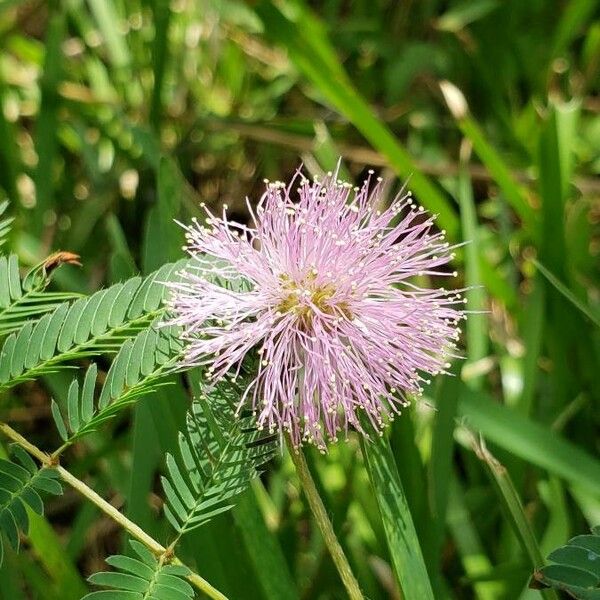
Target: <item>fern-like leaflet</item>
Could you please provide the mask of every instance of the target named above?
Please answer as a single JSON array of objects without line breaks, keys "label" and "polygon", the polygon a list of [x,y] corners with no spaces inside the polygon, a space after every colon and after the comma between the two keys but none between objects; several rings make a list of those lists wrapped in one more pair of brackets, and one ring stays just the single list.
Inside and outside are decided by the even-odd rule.
[{"label": "fern-like leaflet", "polygon": [[164,282],[178,280],[178,274],[187,261],[183,260],[177,263],[165,265],[145,279],[136,277],[102,290],[88,297],[78,299],[72,304],[64,303],[35,323],[30,321],[17,332],[7,338],[0,351],[0,391],[55,370],[66,361],[104,353],[117,352],[125,341],[150,325],[165,309],[163,302],[168,292]]},{"label": "fern-like leaflet", "polygon": [[88,580],[95,585],[113,588],[109,590],[95,591],[85,596],[83,600],[190,600],[194,598],[194,590],[184,579],[191,572],[185,567],[180,565],[166,564],[164,560],[157,559],[147,548],[133,539],[130,543],[136,557],[131,557],[119,555],[109,557],[106,562],[118,571],[95,573]]},{"label": "fern-like leaflet", "polygon": [[67,418],[65,419],[57,403],[52,401],[52,412],[59,434],[67,446],[87,434],[98,429],[100,425],[112,418],[121,410],[143,396],[152,392],[167,376],[175,371],[183,352],[183,345],[178,334],[180,330],[173,326],[159,326],[155,325],[138,333],[137,337],[125,341],[111,365],[104,382],[97,403],[94,397],[95,386],[97,375],[97,367],[94,363],[89,367],[81,386],[77,378],[72,381],[67,394]]},{"label": "fern-like leaflet", "polygon": [[[77,294],[46,291],[55,267],[60,265],[63,261],[59,258],[53,264],[53,268],[47,268],[48,260],[42,262],[34,268],[21,280],[19,269],[18,257],[13,254],[5,256],[0,256],[0,338],[19,329],[31,320],[37,319],[40,315],[50,312],[58,307],[62,302],[69,301],[77,297]],[[56,253],[58,257],[63,253]]]},{"label": "fern-like leaflet", "polygon": [[15,219],[12,217],[3,217],[3,216],[7,209],[9,204],[8,201],[0,202],[0,247],[6,242],[6,238],[11,228],[12,223]]},{"label": "fern-like leaflet", "polygon": [[194,401],[187,417],[187,432],[179,436],[180,463],[170,453],[165,457],[169,477],[162,477],[162,483],[167,501],[164,508],[167,518],[178,534],[178,538],[209,521],[213,517],[230,509],[234,498],[245,490],[258,474],[261,466],[272,458],[277,449],[276,438],[256,430],[253,417],[236,415],[234,402],[239,396],[237,390],[220,384]]},{"label": "fern-like leaflet", "polygon": [[54,470],[47,468],[39,468],[28,454],[18,446],[13,446],[13,452],[16,462],[0,459],[0,566],[2,562],[4,552],[2,534],[6,536],[10,544],[17,551],[19,547],[19,532],[28,533],[29,522],[26,510],[27,505],[36,513],[43,514],[44,508],[40,493],[44,492],[56,495],[62,494],[62,486],[57,480],[58,475]]},{"label": "fern-like leaflet", "polygon": [[575,536],[565,545],[558,548],[549,554],[548,559],[554,563],[543,567],[534,573],[533,579],[530,587],[539,588],[549,587],[563,591],[578,600],[600,600],[600,525],[592,528],[592,534]]}]

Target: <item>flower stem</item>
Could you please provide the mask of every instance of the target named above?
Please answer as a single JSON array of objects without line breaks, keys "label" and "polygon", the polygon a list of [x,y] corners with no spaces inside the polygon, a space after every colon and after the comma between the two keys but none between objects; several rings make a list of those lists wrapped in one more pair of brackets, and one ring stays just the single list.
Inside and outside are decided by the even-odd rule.
[{"label": "flower stem", "polygon": [[351,600],[365,600],[361,590],[343,550],[337,538],[323,502],[319,494],[309,469],[304,455],[300,447],[295,449],[288,436],[287,441],[288,448],[310,508],[322,534],[326,545]]},{"label": "flower stem", "polygon": [[[169,553],[172,547],[166,548],[100,496],[82,481],[74,476],[63,467],[59,465],[56,458],[47,454],[32,444],[7,424],[0,422],[0,432],[24,449],[41,463],[44,467],[55,469],[63,480],[96,506],[124,529],[133,537],[142,543],[157,556],[162,557]],[[215,588],[198,574],[193,572],[186,577],[195,587],[214,600],[227,600],[227,597]],[[169,559],[171,563],[180,565],[184,564],[174,556]]]}]

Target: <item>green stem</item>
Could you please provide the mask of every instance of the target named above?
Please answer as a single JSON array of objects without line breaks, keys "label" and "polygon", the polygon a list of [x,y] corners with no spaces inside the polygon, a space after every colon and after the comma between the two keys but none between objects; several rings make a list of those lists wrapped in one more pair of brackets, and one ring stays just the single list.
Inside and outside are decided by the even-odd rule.
[{"label": "green stem", "polygon": [[294,464],[309,506],[322,534],[326,545],[351,600],[365,600],[361,590],[343,550],[337,538],[323,502],[319,494],[309,469],[304,454],[300,448],[295,448],[288,437],[287,439],[288,449]]},{"label": "green stem", "polygon": [[[142,543],[156,555],[160,557],[170,555],[173,547],[166,548],[100,496],[95,491],[58,464],[57,460],[32,444],[7,424],[0,422],[0,432],[24,449],[41,463],[44,467],[55,469],[63,480],[76,490],[129,533],[133,537]],[[186,577],[195,587],[214,600],[227,600],[227,597],[215,588],[211,584],[196,573],[192,573]],[[174,556],[169,559],[172,564],[184,564]]]}]

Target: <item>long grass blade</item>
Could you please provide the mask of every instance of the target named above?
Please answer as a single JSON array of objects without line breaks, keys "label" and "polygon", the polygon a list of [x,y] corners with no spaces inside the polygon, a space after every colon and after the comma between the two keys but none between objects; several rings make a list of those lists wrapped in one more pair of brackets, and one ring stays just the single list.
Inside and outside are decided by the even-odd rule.
[{"label": "long grass blade", "polygon": [[371,440],[361,440],[361,448],[364,460],[377,501],[395,574],[406,598],[434,599],[433,592],[416,532],[388,440],[372,431]]}]

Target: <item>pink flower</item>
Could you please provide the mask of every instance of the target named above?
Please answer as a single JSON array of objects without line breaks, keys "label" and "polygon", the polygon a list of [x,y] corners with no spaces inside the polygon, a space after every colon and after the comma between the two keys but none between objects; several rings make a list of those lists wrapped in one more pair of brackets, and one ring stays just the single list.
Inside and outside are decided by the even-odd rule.
[{"label": "pink flower", "polygon": [[454,257],[443,233],[435,230],[432,217],[414,205],[410,193],[396,198],[388,209],[380,209],[381,181],[372,186],[369,178],[360,189],[336,180],[335,173],[322,181],[309,182],[299,171],[289,185],[270,182],[254,213],[249,205],[253,228],[227,220],[226,206],[220,219],[207,211],[206,226],[195,221],[186,230],[187,250],[197,261],[184,272],[182,283],[174,285],[170,305],[174,323],[182,326],[187,346],[186,365],[208,365],[209,377],[238,376],[244,357],[254,349],[259,356],[257,371],[241,402],[251,401],[260,426],[289,432],[295,445],[307,441],[324,449],[326,439],[336,440],[339,431],[347,432],[350,426],[361,430],[358,414],[362,411],[378,430],[408,403],[407,395],[420,395],[426,376],[445,372],[459,334],[458,324],[465,314],[456,306],[463,301],[457,292],[418,287],[414,277],[452,275],[441,268]]}]

